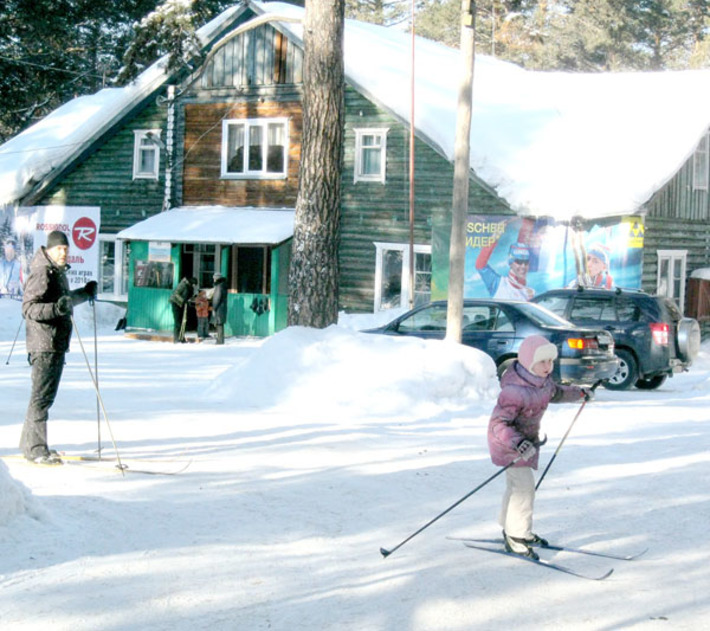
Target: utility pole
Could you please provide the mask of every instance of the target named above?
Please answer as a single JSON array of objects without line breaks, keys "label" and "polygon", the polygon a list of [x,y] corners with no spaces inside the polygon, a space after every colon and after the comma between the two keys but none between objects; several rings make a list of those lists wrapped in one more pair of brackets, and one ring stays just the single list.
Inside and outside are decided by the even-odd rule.
[{"label": "utility pole", "polygon": [[474,0],[461,0],[461,28],[460,47],[462,75],[459,89],[454,158],[454,174],[448,291],[447,328],[446,339],[461,343],[462,335],[463,298],[466,238],[466,222],[468,207],[470,160],[470,137],[472,110],[472,89],[474,70],[475,44],[475,15],[476,9]]}]

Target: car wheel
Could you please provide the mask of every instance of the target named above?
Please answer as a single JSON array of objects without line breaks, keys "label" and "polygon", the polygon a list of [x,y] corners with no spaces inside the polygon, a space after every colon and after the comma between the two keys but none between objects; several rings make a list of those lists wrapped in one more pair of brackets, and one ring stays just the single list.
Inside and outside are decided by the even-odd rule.
[{"label": "car wheel", "polygon": [[658,388],[665,382],[667,378],[666,373],[661,375],[656,375],[648,379],[643,379],[641,378],[636,381],[635,387],[642,390],[654,390]]},{"label": "car wheel", "polygon": [[510,365],[512,365],[516,358],[512,357],[513,358],[508,358],[504,360],[498,365],[497,370],[498,379],[500,380]]},{"label": "car wheel", "polygon": [[615,390],[628,390],[636,383],[638,376],[638,370],[637,363],[634,357],[630,352],[623,349],[617,349],[615,353],[620,362],[617,372],[604,384],[606,389]]}]

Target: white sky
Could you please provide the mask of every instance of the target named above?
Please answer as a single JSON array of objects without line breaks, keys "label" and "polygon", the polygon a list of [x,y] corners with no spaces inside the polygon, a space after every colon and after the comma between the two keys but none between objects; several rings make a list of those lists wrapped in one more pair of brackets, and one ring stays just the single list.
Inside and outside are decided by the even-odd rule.
[{"label": "white sky", "polygon": [[[480,54],[475,67],[471,163],[477,174],[495,189],[520,214],[545,215],[557,218],[617,216],[637,212],[655,191],[670,179],[691,155],[710,123],[710,71],[602,74],[584,74],[531,72]],[[130,88],[104,91],[72,101],[0,148],[0,203],[11,202],[27,190],[31,180],[41,178],[124,108],[139,91],[160,84],[162,72],[156,64]],[[410,119],[410,36],[400,31],[347,20],[345,35],[345,63],[347,79],[404,120]],[[418,129],[452,159],[456,122],[455,117],[460,59],[457,51],[419,37],[416,46],[415,122]],[[285,3],[253,3],[257,9],[287,16],[302,16],[302,9]],[[213,32],[233,11],[234,7],[204,28],[203,33]],[[283,22],[281,27],[301,37],[301,25]]]}]

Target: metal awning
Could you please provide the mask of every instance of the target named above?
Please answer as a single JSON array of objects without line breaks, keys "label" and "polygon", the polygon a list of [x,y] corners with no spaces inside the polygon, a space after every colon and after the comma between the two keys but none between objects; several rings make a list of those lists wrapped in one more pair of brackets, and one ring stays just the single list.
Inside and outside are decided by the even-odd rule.
[{"label": "metal awning", "polygon": [[291,209],[230,207],[220,206],[190,206],[171,209],[160,213],[121,231],[117,235],[117,239],[137,241],[155,241],[175,243],[266,244],[279,244],[293,236],[295,210]]}]

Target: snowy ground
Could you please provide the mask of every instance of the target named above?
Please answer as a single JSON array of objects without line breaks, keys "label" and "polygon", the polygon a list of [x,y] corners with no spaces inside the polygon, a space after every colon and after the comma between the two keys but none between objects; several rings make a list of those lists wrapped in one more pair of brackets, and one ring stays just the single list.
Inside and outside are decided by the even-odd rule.
[{"label": "snowy ground", "polygon": [[[446,536],[497,536],[496,514],[504,481],[500,477],[384,560],[379,547],[392,548],[495,472],[486,450],[485,429],[497,390],[492,363],[478,352],[445,344],[354,333],[363,320],[351,317],[325,331],[289,330],[267,340],[230,340],[227,345],[173,345],[127,339],[112,330],[118,316],[104,304],[98,306],[99,385],[120,455],[129,466],[187,470],[175,476],[150,476],[82,465],[38,469],[14,457],[29,390],[29,370],[24,353],[24,330],[7,362],[20,319],[18,303],[0,299],[0,390],[4,407],[0,429],[0,619],[4,630],[138,631],[255,630],[450,631],[528,629],[705,629],[710,608],[710,567],[707,550],[710,497],[710,348],[706,345],[691,372],[671,379],[656,393],[601,391],[582,414],[540,489],[536,509],[536,530],[553,540],[615,553],[650,548],[638,562],[611,561],[559,553],[554,560],[589,572],[616,569],[606,582],[585,581],[508,558],[467,549]],[[77,336],[48,428],[52,446],[71,454],[91,454],[98,444],[97,403]],[[550,438],[541,460],[545,464],[577,412],[577,405],[551,406],[543,425]],[[76,315],[81,340],[93,368],[93,316],[86,305]],[[105,455],[115,454],[105,422],[100,433]]]}]

